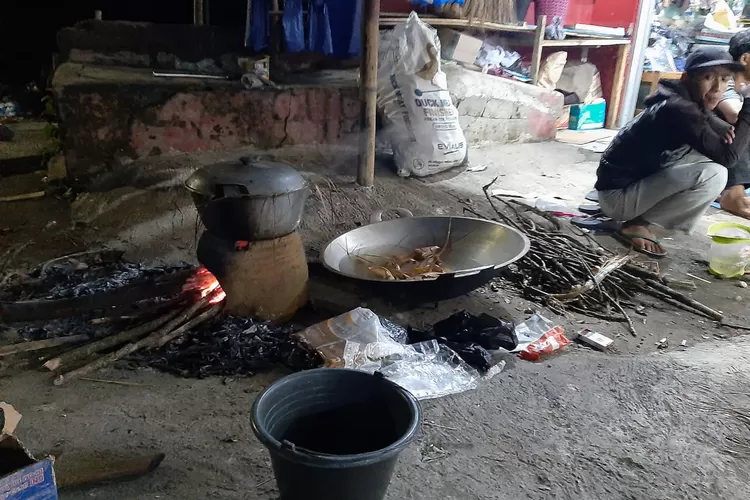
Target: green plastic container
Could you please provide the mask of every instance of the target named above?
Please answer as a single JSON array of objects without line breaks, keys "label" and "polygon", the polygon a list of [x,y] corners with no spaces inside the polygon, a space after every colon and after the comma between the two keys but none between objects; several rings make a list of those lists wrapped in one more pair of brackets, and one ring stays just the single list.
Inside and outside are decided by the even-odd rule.
[{"label": "green plastic container", "polygon": [[739,224],[727,222],[719,222],[711,225],[708,229],[708,235],[712,240],[709,256],[709,270],[712,274],[724,278],[734,278],[742,276],[750,264],[750,227]]}]

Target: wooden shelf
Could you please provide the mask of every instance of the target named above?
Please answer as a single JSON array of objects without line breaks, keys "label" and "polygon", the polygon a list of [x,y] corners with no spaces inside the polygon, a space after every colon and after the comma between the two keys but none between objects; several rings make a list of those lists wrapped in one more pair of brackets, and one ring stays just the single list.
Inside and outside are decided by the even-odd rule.
[{"label": "wooden shelf", "polygon": [[569,39],[567,38],[563,40],[543,40],[541,43],[543,47],[589,47],[612,46],[625,46],[630,45],[630,39],[602,38]]},{"label": "wooden shelf", "polygon": [[[436,27],[470,28],[481,29],[498,32],[534,34],[537,26],[529,25],[524,26],[500,24],[491,22],[473,21],[468,20],[436,17],[420,17],[423,21]],[[626,45],[630,43],[630,39],[614,37],[599,37],[595,35],[578,33],[566,33],[566,40],[544,40],[543,46],[560,47]],[[391,14],[380,18],[380,26],[392,26],[404,22],[405,18]]]},{"label": "wooden shelf", "polygon": [[[587,48],[591,47],[616,46],[618,51],[612,92],[608,103],[607,128],[615,128],[619,116],[622,88],[625,77],[630,39],[615,37],[598,37],[594,35],[578,33],[566,33],[565,40],[549,40],[545,39],[546,16],[539,16],[536,26],[507,25],[495,23],[436,17],[423,18],[424,22],[436,27],[471,28],[504,33],[517,33],[533,35],[533,48],[530,67],[531,83],[535,85],[538,81],[542,60],[542,48],[571,48],[578,47]],[[391,26],[405,22],[405,17],[393,15],[380,16],[379,22],[380,26]]]},{"label": "wooden shelf", "polygon": [[[456,19],[436,17],[420,17],[425,23],[438,27],[472,28],[489,30],[501,32],[525,33],[529,33],[533,34],[536,29],[532,26],[527,26],[507,25],[490,22],[473,21],[462,19]],[[389,17],[380,17],[380,25],[385,26],[391,26],[402,23],[406,20],[402,17]]]}]

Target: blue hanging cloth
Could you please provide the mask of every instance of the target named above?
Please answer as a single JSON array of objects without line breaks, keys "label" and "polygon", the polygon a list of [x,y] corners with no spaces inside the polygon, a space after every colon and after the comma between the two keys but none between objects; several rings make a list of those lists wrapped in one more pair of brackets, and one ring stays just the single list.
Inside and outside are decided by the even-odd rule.
[{"label": "blue hanging cloth", "polygon": [[362,18],[362,0],[355,0],[355,5],[356,5],[352,21],[352,27],[348,53],[349,57],[359,57],[361,50],[361,40]]},{"label": "blue hanging cloth", "polygon": [[316,52],[328,55],[333,54],[333,46],[330,22],[327,5],[324,0],[310,0],[309,11],[309,19],[308,42],[307,47],[309,51]]},{"label": "blue hanging cloth", "polygon": [[302,0],[286,0],[284,4],[284,10],[282,20],[287,51],[290,52],[301,52],[305,50],[305,34],[303,16],[303,7]]},{"label": "blue hanging cloth", "polygon": [[248,0],[248,6],[250,17],[246,34],[246,46],[251,47],[254,51],[259,52],[263,51],[268,48],[269,32],[269,7],[266,0]]}]

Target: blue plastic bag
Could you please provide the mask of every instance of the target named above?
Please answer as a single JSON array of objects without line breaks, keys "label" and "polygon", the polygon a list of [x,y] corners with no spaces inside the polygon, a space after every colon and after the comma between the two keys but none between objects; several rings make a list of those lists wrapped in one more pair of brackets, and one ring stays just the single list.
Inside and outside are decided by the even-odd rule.
[{"label": "blue plastic bag", "polygon": [[303,7],[302,0],[287,0],[284,5],[284,10],[282,20],[287,51],[290,52],[301,52],[305,50],[305,34],[303,16]]},{"label": "blue plastic bag", "polygon": [[425,7],[432,6],[436,8],[442,7],[445,5],[454,3],[460,5],[464,5],[465,0],[410,0],[410,4],[419,6],[420,7]]},{"label": "blue plastic bag", "polygon": [[333,53],[333,46],[330,22],[327,6],[325,0],[311,0],[309,7],[309,16],[308,50],[328,55]]}]

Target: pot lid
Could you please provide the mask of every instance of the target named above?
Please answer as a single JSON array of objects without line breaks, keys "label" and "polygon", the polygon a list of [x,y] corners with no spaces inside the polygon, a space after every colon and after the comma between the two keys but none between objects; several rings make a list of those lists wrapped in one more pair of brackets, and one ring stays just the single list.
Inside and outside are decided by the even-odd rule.
[{"label": "pot lid", "polygon": [[307,184],[304,178],[291,166],[284,164],[252,159],[244,156],[237,161],[224,162],[204,167],[192,174],[185,182],[185,187],[194,193],[208,196],[213,199],[227,197],[270,197],[302,190],[307,188]]}]

